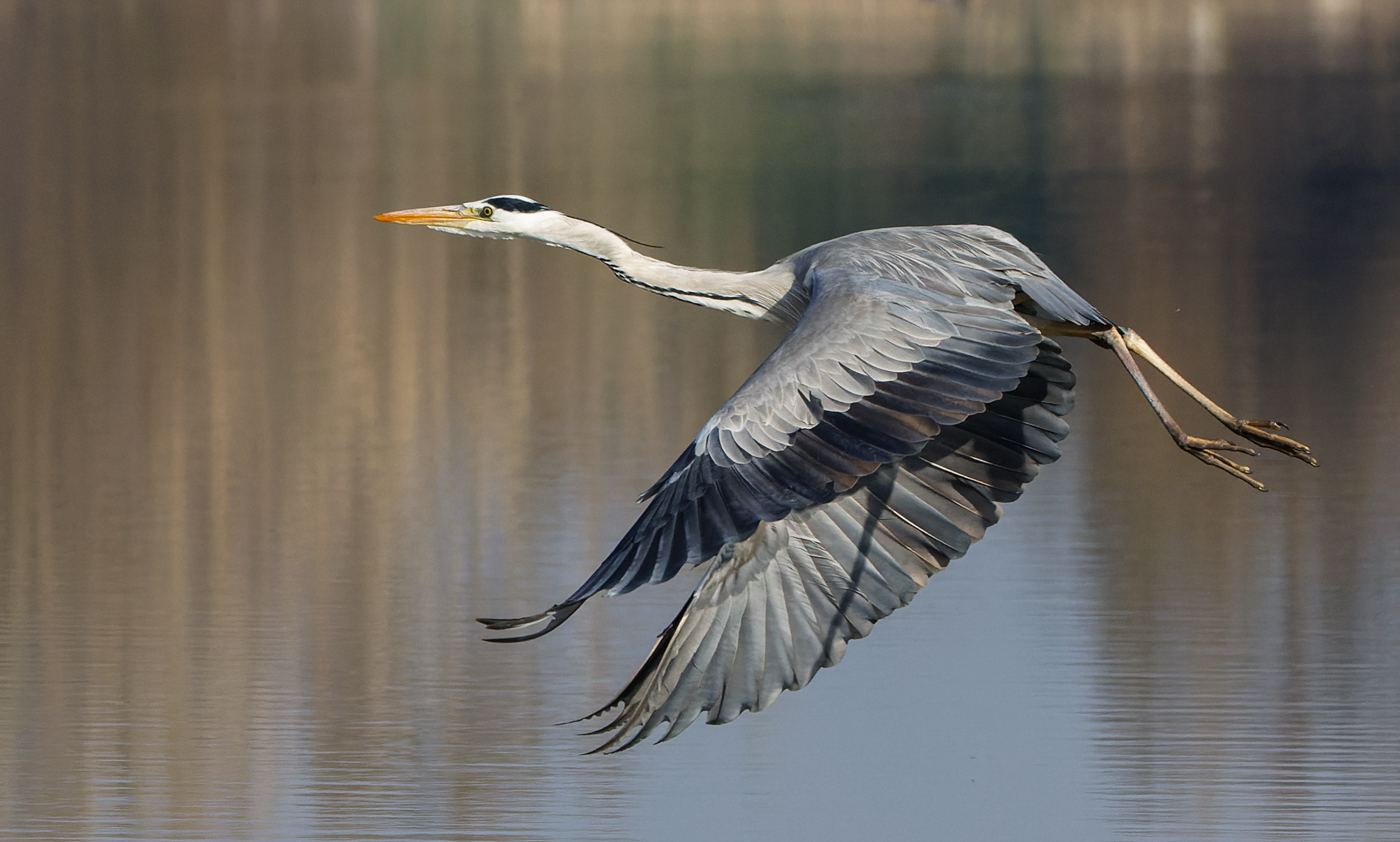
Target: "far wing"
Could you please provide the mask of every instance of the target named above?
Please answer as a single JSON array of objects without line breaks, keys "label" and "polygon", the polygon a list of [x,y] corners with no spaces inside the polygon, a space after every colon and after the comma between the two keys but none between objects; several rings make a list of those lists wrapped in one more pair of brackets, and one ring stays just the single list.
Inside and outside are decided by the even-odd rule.
[{"label": "far wing", "polygon": [[680,614],[662,634],[645,663],[621,693],[593,717],[622,704],[620,715],[595,733],[618,732],[597,751],[625,750],[670,722],[664,740],[672,738],[707,711],[710,724],[729,722],[745,710],[763,710],[783,691],[803,688],[819,669],[840,662],[848,640],[865,636],[876,621],[909,602],[930,576],[961,555],[1000,517],[999,503],[1015,499],[1043,465],[1059,457],[1057,444],[1069,431],[1062,417],[1073,404],[1073,376],[1054,342],[1043,341],[1040,356],[1016,389],[960,425],[945,430],[919,452],[862,479],[850,494],[758,528],[749,539],[720,553]]},{"label": "far wing", "polygon": [[808,272],[813,298],[791,334],[705,426],[693,444],[642,499],[651,498],[647,509],[596,571],[567,600],[534,617],[481,620],[491,629],[510,629],[548,620],[543,630],[505,640],[531,639],[558,627],[587,598],[601,592],[613,595],[672,578],[685,564],[698,564],[715,556],[723,547],[749,539],[762,523],[778,522],[794,511],[828,502],[883,466],[917,453],[943,428],[963,422],[1017,384],[1036,355],[1040,335],[1012,310],[1013,286],[986,286],[984,297],[923,288],[891,280],[847,261],[814,262]]}]

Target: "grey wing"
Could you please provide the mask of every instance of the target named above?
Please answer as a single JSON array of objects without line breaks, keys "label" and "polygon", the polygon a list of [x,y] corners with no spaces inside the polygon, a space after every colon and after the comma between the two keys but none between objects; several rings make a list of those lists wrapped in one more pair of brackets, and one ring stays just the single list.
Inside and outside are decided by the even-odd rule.
[{"label": "grey wing", "polygon": [[[1048,321],[1080,325],[1111,324],[1098,310],[1062,281],[1038,256],[1008,233],[983,224],[881,229],[849,235],[832,242],[839,245],[842,258],[868,271],[909,284],[969,298],[988,298],[1009,292],[1020,293],[1018,306]],[[821,252],[828,244],[821,244],[808,251]]]},{"label": "grey wing", "polygon": [[990,285],[969,292],[923,287],[890,276],[911,270],[898,262],[874,267],[849,258],[863,248],[825,249],[801,268],[809,281],[813,297],[794,330],[702,430],[694,442],[642,499],[650,498],[648,508],[595,572],[566,600],[531,618],[481,619],[490,629],[508,629],[548,621],[538,632],[498,640],[525,640],[550,632],[595,593],[617,594],[673,577],[684,566],[709,560],[727,546],[749,539],[762,523],[776,522],[799,510],[831,501],[885,465],[916,454],[945,427],[959,424],[1017,385],[1036,356],[1040,335],[1013,310],[1014,287]]},{"label": "grey wing", "polygon": [[820,668],[839,663],[848,640],[866,636],[875,622],[908,602],[933,574],[964,553],[1000,515],[999,503],[1014,500],[1043,465],[1059,457],[1057,444],[1069,431],[1062,417],[1073,406],[1073,375],[1054,342],[1043,340],[1038,357],[1016,388],[965,422],[945,430],[916,454],[885,466],[859,481],[851,493],[759,528],[748,539],[721,552],[675,621],[662,633],[647,660],[622,692],[593,717],[622,704],[619,715],[595,733],[617,731],[598,751],[625,750],[670,723],[663,740],[673,738],[704,713],[711,725],[731,721],[745,710],[762,710],[782,691],[803,688]]},{"label": "grey wing", "polygon": [[1082,326],[1112,324],[1098,310],[1067,285],[1032,251],[1009,234],[993,227],[976,225],[946,226],[939,230],[953,232],[957,241],[967,244],[963,247],[972,253],[963,258],[969,262],[978,262],[990,271],[1016,286],[1030,301],[1032,312],[1048,321],[1059,321]]}]

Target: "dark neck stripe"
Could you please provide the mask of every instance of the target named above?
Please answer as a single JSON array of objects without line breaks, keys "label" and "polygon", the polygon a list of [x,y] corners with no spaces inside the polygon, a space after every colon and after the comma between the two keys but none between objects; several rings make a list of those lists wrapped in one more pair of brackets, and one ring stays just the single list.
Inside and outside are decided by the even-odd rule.
[{"label": "dark neck stripe", "polygon": [[607,266],[621,279],[626,282],[667,296],[676,297],[682,296],[712,300],[729,301],[740,301],[757,306],[761,306],[757,301],[743,294],[727,295],[665,287],[644,283],[627,274],[612,261],[602,258],[597,258]]}]

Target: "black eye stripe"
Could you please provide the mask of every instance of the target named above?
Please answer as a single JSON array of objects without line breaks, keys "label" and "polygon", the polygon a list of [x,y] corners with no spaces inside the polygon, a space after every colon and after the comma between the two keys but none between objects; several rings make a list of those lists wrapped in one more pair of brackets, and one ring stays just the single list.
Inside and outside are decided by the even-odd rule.
[{"label": "black eye stripe", "polygon": [[500,196],[485,200],[485,203],[501,210],[526,213],[547,210],[546,206],[535,201],[509,196]]}]

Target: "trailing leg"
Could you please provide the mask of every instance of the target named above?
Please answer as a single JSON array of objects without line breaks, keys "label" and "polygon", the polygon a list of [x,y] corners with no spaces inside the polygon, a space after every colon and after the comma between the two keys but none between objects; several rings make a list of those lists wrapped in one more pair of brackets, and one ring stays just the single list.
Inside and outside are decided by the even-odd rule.
[{"label": "trailing leg", "polygon": [[[1262,491],[1268,490],[1264,485],[1249,476],[1250,468],[1223,456],[1220,452],[1238,452],[1253,456],[1258,454],[1254,449],[1223,440],[1210,440],[1188,435],[1172,417],[1150,387],[1132,354],[1125,335],[1132,332],[1114,326],[1089,334],[1090,338],[1098,344],[1113,350],[1177,445],[1183,450],[1209,465],[1216,467]],[[1209,401],[1173,371],[1169,376],[1180,386],[1199,401]],[[1211,403],[1217,411],[1229,417],[1223,410]]]},{"label": "trailing leg", "polygon": [[1286,425],[1275,421],[1238,419],[1216,404],[1180,375],[1164,360],[1133,330],[1119,328],[1118,332],[1127,348],[1144,359],[1233,432],[1261,447],[1269,448],[1298,459],[1316,467],[1319,463],[1310,454],[1310,450],[1307,446],[1275,432],[1288,429]]}]

